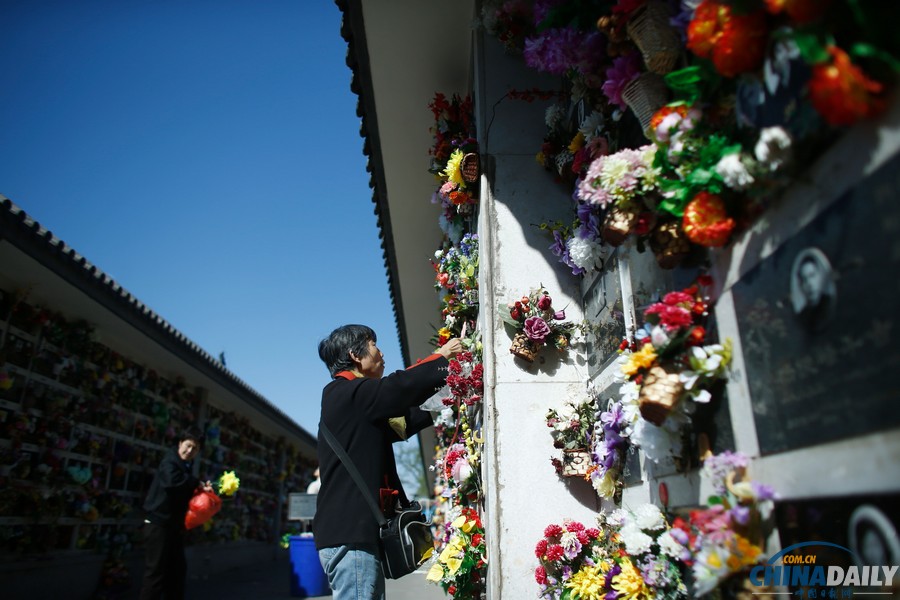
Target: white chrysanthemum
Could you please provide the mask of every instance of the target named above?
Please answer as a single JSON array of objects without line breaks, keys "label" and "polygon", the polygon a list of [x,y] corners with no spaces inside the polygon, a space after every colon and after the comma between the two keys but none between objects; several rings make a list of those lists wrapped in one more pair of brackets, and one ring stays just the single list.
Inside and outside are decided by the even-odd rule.
[{"label": "white chrysanthemum", "polygon": [[621,528],[628,520],[629,514],[623,509],[619,508],[612,511],[606,518],[606,523],[614,527]]},{"label": "white chrysanthemum", "polygon": [[604,117],[602,113],[595,111],[593,111],[584,119],[579,127],[579,131],[584,136],[586,144],[590,143],[595,137],[601,133],[604,127]]},{"label": "white chrysanthemum", "polygon": [[601,251],[601,246],[592,240],[575,236],[566,241],[567,247],[571,261],[580,268],[587,270],[591,270],[595,268],[600,257]]},{"label": "white chrysanthemum", "polygon": [[565,117],[565,112],[562,106],[558,105],[552,105],[545,110],[545,124],[550,130],[554,129],[562,122]]},{"label": "white chrysanthemum", "polygon": [[792,152],[792,140],[789,134],[781,127],[768,127],[761,130],[760,135],[754,150],[754,155],[759,162],[766,166],[772,171],[777,170],[790,160]]},{"label": "white chrysanthemum", "polygon": [[740,153],[732,153],[721,158],[715,167],[715,171],[721,176],[725,184],[730,188],[736,190],[744,190],[754,183],[754,179],[745,166],[740,157]]},{"label": "white chrysanthemum", "polygon": [[657,543],[662,553],[667,556],[678,559],[683,556],[685,549],[683,545],[681,544],[672,536],[670,531],[666,531],[658,536]]},{"label": "white chrysanthemum", "polygon": [[659,508],[653,504],[646,503],[639,506],[634,511],[635,524],[642,530],[656,531],[665,527],[665,519]]},{"label": "white chrysanthemum", "polygon": [[653,538],[646,534],[634,523],[626,523],[620,530],[619,534],[624,545],[627,553],[632,556],[646,553],[650,551],[653,542]]},{"label": "white chrysanthemum", "polygon": [[619,183],[627,178],[631,170],[631,163],[624,158],[617,155],[609,155],[604,162],[601,172],[601,186],[608,191],[612,193],[616,193],[620,192]]}]

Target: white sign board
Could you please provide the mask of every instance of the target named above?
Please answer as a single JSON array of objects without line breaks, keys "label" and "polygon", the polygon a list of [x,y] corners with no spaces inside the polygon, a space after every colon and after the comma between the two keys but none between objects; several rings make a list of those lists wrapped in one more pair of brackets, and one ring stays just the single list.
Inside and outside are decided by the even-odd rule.
[{"label": "white sign board", "polygon": [[288,520],[310,520],[314,518],[316,510],[316,502],[317,494],[299,493],[292,493],[288,495]]}]

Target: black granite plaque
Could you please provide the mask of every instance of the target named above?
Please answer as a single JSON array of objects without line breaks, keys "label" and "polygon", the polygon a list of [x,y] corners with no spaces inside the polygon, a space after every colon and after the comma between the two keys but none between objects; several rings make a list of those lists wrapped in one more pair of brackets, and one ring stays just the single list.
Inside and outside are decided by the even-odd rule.
[{"label": "black granite plaque", "polygon": [[733,286],[733,295],[760,450],[765,455],[900,426],[900,320],[898,314],[900,291],[900,154],[839,199]]},{"label": "black granite plaque", "polygon": [[606,260],[603,273],[598,275],[584,296],[584,312],[586,324],[586,345],[589,375],[593,376],[600,372],[618,356],[617,352],[620,344],[626,335],[618,258],[618,250],[611,252],[610,257]]}]

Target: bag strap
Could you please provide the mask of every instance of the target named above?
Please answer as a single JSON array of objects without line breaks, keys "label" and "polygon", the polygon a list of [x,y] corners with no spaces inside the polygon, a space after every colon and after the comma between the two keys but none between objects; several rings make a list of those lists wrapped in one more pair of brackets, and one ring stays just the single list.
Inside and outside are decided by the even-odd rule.
[{"label": "bag strap", "polygon": [[320,429],[325,439],[334,452],[336,453],[358,487],[374,515],[380,527],[384,527],[387,523],[385,518],[375,501],[368,492],[360,474],[352,460],[341,445],[327,427],[322,423],[320,423]]}]

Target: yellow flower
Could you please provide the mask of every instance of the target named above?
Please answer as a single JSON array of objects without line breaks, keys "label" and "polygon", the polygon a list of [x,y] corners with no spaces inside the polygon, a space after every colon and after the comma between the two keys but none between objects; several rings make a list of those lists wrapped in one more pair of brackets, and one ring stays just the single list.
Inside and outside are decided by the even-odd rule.
[{"label": "yellow flower", "polygon": [[623,600],[651,600],[654,596],[653,592],[647,586],[637,569],[630,560],[624,559],[621,565],[621,573],[613,577],[612,582],[613,589],[620,594]]},{"label": "yellow flower", "polygon": [[546,166],[545,156],[542,152],[538,152],[535,157],[537,163],[544,167]]},{"label": "yellow flower", "polygon": [[460,568],[463,561],[459,558],[455,557],[450,559],[446,562],[447,568],[448,566],[449,575],[455,575]]},{"label": "yellow flower", "polygon": [[584,146],[585,138],[583,133],[579,131],[573,139],[567,149],[574,154]]},{"label": "yellow flower", "polygon": [[460,149],[456,149],[451,155],[448,161],[447,165],[441,175],[449,181],[465,187],[461,172],[461,163],[464,155]]},{"label": "yellow flower", "polygon": [[604,584],[605,577],[600,566],[584,566],[572,576],[570,580],[566,582],[565,587],[572,590],[576,599],[580,600],[601,600],[605,597]]},{"label": "yellow flower", "polygon": [[628,361],[623,365],[621,369],[624,374],[631,377],[637,374],[641,368],[650,368],[655,362],[657,358],[654,346],[650,343],[646,343],[639,351],[632,354],[628,357]]},{"label": "yellow flower", "polygon": [[443,577],[443,568],[440,563],[436,562],[432,564],[432,565],[429,571],[426,576],[427,580],[432,582],[437,583],[441,581]]},{"label": "yellow flower", "polygon": [[241,481],[235,475],[234,471],[224,472],[219,481],[219,495],[232,496],[238,489]]}]

